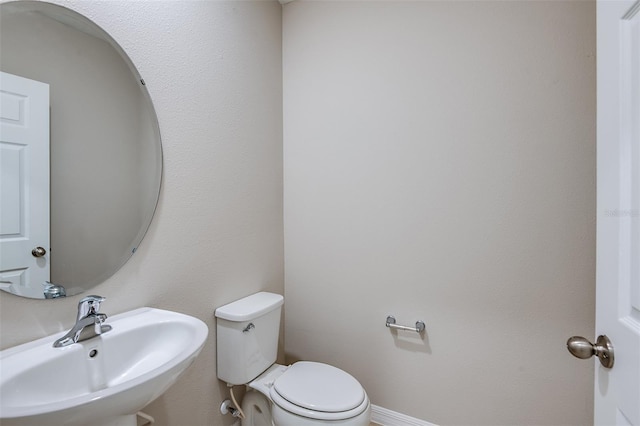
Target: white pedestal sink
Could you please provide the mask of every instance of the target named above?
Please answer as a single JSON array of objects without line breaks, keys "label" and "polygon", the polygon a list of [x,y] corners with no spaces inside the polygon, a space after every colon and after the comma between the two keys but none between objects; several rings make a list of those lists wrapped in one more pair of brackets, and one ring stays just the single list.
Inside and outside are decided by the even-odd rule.
[{"label": "white pedestal sink", "polygon": [[110,317],[105,323],[112,326],[112,330],[97,337],[61,348],[51,346],[64,332],[11,348],[0,352],[0,425],[5,426],[65,425],[120,426],[136,425],[136,413],[167,390],[194,360],[202,348],[208,334],[208,328],[202,321],[187,315],[151,308],[142,308]]}]

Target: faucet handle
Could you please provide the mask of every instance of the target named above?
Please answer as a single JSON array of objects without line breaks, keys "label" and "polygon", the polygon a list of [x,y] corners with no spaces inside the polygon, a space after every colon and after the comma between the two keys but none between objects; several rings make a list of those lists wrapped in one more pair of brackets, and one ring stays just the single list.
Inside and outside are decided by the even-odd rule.
[{"label": "faucet handle", "polygon": [[78,307],[78,320],[92,314],[94,315],[99,313],[100,305],[106,298],[101,296],[95,295],[90,295],[80,300]]}]

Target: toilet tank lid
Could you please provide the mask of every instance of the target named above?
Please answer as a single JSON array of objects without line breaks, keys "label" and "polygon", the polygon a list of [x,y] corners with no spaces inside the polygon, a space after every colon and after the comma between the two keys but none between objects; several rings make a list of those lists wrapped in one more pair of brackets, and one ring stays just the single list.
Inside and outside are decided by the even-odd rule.
[{"label": "toilet tank lid", "polygon": [[259,292],[215,309],[215,316],[222,319],[239,322],[251,320],[276,309],[283,304],[283,295],[266,292]]}]

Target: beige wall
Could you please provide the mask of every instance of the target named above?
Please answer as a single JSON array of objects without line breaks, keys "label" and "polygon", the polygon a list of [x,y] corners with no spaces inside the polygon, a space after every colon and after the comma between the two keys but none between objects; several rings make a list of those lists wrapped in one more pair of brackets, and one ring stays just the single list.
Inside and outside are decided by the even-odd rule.
[{"label": "beige wall", "polygon": [[[572,359],[564,345],[571,335],[592,335],[594,327],[595,204],[595,3],[586,1],[450,2],[298,2],[285,4],[283,19],[285,227],[286,354],[292,360],[300,358],[328,362],[350,371],[364,384],[374,404],[438,424],[583,425],[592,423],[593,363]],[[408,332],[393,333],[384,327],[386,314],[394,314],[400,323],[427,322],[423,340]]]},{"label": "beige wall", "polygon": [[[108,297],[102,308],[109,315],[144,306],[157,307],[192,314],[209,324],[210,336],[202,353],[183,378],[162,397],[145,410],[155,417],[158,425],[193,425],[232,424],[232,418],[220,416],[218,407],[229,391],[216,379],[214,308],[259,290],[283,293],[282,157],[281,70],[281,6],[276,2],[206,2],[196,1],[136,2],[124,1],[90,2],[80,0],[61,3],[89,17],[106,30],[127,52],[145,80],[158,115],[164,150],[164,178],[158,210],[148,233],[136,254],[117,274],[91,292]],[[4,348],[69,328],[73,324],[78,296],[64,300],[42,301],[23,299],[7,293],[0,293],[0,347]]]}]

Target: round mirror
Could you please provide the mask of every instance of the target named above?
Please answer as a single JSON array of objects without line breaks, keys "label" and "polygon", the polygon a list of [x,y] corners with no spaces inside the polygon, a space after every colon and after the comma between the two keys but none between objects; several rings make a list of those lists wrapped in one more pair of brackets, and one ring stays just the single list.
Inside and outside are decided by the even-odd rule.
[{"label": "round mirror", "polygon": [[162,152],[157,118],[144,83],[129,58],[112,38],[92,21],[66,8],[37,0],[0,3],[0,289],[14,294],[34,298],[55,298],[78,294],[102,282],[116,272],[132,255],[140,243],[153,217],[159,194],[162,170]]}]

